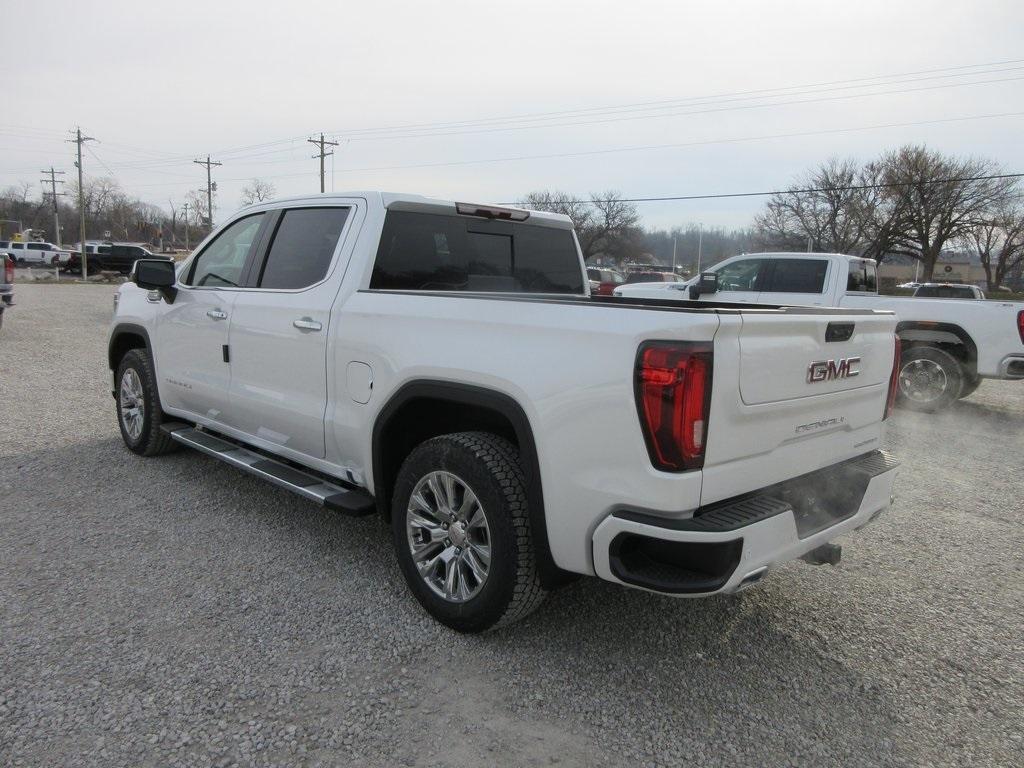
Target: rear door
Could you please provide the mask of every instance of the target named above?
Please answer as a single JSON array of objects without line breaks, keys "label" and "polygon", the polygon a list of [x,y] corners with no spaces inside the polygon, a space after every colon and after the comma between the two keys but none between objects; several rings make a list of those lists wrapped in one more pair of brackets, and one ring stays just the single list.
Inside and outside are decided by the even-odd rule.
[{"label": "rear door", "polygon": [[229,349],[232,370],[231,391],[231,425],[247,434],[303,455],[318,458],[325,457],[324,416],[327,404],[327,343],[330,312],[347,263],[342,263],[341,252],[357,208],[355,202],[345,205],[295,207],[273,211],[259,251],[261,255],[254,263],[246,280],[246,288],[236,296],[230,328]]},{"label": "rear door", "polygon": [[761,303],[816,306],[826,305],[826,288],[828,282],[830,263],[829,259],[805,258],[777,258],[771,258],[760,297]]}]

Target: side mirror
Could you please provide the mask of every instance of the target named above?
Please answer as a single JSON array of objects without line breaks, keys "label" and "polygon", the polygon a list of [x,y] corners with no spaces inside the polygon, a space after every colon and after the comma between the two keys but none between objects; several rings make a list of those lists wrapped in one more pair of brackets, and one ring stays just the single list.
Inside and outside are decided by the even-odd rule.
[{"label": "side mirror", "polygon": [[690,286],[690,300],[696,300],[706,294],[713,294],[718,292],[718,277],[716,272],[703,272],[700,276],[699,280]]},{"label": "side mirror", "polygon": [[175,266],[174,262],[162,259],[141,259],[136,261],[130,279],[141,288],[149,290],[156,290],[160,292],[168,303],[173,303],[177,292],[175,285],[176,281]]}]

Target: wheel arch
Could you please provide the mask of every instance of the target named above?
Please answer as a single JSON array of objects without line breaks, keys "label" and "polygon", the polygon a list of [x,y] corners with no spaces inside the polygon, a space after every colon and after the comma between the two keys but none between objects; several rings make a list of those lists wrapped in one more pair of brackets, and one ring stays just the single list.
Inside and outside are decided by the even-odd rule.
[{"label": "wheel arch", "polygon": [[529,496],[529,511],[539,575],[545,587],[565,581],[565,573],[555,565],[549,548],[542,481],[533,430],[522,406],[512,397],[502,392],[478,386],[437,380],[414,380],[403,385],[393,394],[377,415],[372,432],[372,470],[375,496],[379,513],[388,521],[391,516],[392,489],[401,464],[415,446],[432,437],[453,432],[480,430],[498,434],[516,444],[520,454]]},{"label": "wheel arch", "polygon": [[956,355],[970,376],[976,376],[978,355],[977,345],[970,335],[961,327],[955,324],[925,321],[905,321],[897,324],[896,333],[904,344],[913,343],[943,347],[962,347],[963,355]]},{"label": "wheel arch", "polygon": [[115,372],[121,360],[127,352],[133,349],[143,348],[151,352],[152,348],[148,332],[143,326],[130,323],[124,323],[116,326],[112,332],[108,344],[108,363],[111,370]]}]

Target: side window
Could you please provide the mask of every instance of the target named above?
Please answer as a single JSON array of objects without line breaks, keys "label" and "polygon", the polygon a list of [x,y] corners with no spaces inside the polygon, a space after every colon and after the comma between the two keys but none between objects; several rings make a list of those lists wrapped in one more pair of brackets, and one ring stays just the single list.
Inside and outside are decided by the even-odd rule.
[{"label": "side window", "polygon": [[725,265],[717,270],[719,291],[760,291],[761,278],[766,259],[744,259]]},{"label": "side window", "polygon": [[247,256],[254,242],[264,215],[260,213],[239,220],[220,233],[194,260],[185,284],[200,287],[237,286],[240,280]]},{"label": "side window", "polygon": [[283,213],[272,240],[258,283],[259,287],[273,289],[298,289],[310,286],[320,281],[326,276],[337,244],[349,213],[349,208],[306,208],[288,210]]},{"label": "side window", "polygon": [[28,250],[43,251],[47,250],[47,246],[42,243],[28,243]]},{"label": "side window", "polygon": [[762,290],[775,293],[823,293],[828,261],[821,259],[773,259],[774,267],[770,285]]},{"label": "side window", "polygon": [[17,242],[13,242],[10,247],[13,249],[18,250],[24,250],[25,245],[26,244]]}]

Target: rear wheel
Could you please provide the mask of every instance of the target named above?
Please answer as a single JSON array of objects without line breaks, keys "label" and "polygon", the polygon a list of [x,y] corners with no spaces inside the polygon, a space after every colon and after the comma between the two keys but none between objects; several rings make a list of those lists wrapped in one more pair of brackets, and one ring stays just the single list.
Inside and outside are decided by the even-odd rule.
[{"label": "rear wheel", "polygon": [[161,408],[152,361],[146,349],[132,349],[122,358],[115,375],[116,388],[115,393],[119,425],[123,440],[128,448],[139,455],[156,456],[175,450],[180,445],[159,429],[165,418]]},{"label": "rear wheel", "polygon": [[412,593],[435,619],[460,632],[480,632],[516,621],[534,610],[545,597],[535,565],[525,481],[515,446],[500,437],[484,432],[463,432],[433,438],[416,447],[403,464],[396,482],[392,508],[392,532],[400,567]]},{"label": "rear wheel", "polygon": [[959,397],[961,399],[965,398],[972,394],[977,390],[981,383],[982,379],[976,376],[975,377],[965,376]]},{"label": "rear wheel", "polygon": [[965,380],[965,373],[959,362],[952,356],[940,349],[928,346],[918,346],[912,348],[902,356],[900,367],[898,401],[901,406],[911,410],[923,412],[934,412],[947,407],[959,397]]}]

